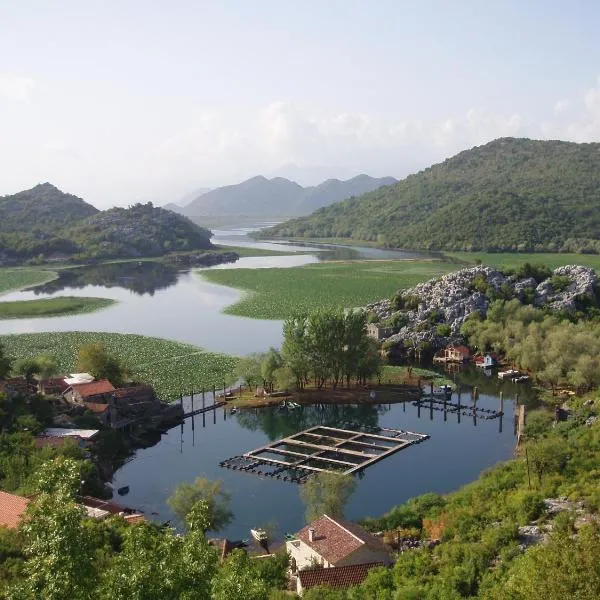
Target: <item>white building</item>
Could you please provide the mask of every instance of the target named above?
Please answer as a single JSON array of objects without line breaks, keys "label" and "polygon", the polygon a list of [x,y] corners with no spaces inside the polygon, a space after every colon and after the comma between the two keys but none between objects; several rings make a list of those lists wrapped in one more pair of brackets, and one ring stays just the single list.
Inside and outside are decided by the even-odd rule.
[{"label": "white building", "polygon": [[292,570],[297,571],[317,566],[321,566],[326,568],[353,565],[379,563],[386,565],[392,564],[393,560],[389,549],[380,538],[374,536],[358,525],[324,515],[323,517],[306,526],[297,533],[295,539],[286,542],[286,548],[291,557]]}]

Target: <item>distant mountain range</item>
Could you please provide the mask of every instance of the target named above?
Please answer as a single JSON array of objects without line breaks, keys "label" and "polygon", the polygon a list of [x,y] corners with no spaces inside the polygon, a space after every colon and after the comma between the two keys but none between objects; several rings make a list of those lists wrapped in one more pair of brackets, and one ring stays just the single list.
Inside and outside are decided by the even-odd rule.
[{"label": "distant mountain range", "polygon": [[306,215],[318,208],[397,182],[393,177],[375,178],[363,174],[346,181],[331,178],[317,186],[303,187],[292,181],[279,177],[268,179],[262,176],[257,176],[238,184],[221,187],[202,193],[185,206],[170,203],[164,207],[189,217],[208,216],[251,215],[266,217]]},{"label": "distant mountain range", "polygon": [[63,192],[48,182],[22,192],[0,198],[0,264],[10,264],[28,261],[39,262],[54,258],[83,260],[151,256],[160,256],[173,251],[204,249],[212,247],[210,240],[211,232],[193,223],[187,218],[170,211],[147,204],[137,204],[128,208],[114,208],[104,211],[100,211],[80,198]]},{"label": "distant mountain range", "polygon": [[261,232],[262,237],[342,238],[378,242],[381,246],[427,250],[600,252],[600,143],[581,144],[561,141],[539,141],[527,139],[502,138],[459,154],[395,184],[318,210],[311,215],[286,222]]}]

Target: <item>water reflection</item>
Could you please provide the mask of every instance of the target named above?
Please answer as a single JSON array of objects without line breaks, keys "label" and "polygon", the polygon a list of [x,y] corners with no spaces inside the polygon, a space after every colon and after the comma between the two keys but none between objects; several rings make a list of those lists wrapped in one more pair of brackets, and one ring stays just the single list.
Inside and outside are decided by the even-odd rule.
[{"label": "water reflection", "polygon": [[158,290],[165,289],[175,284],[178,277],[178,271],[175,267],[159,262],[142,261],[138,262],[131,262],[113,263],[82,267],[60,271],[58,278],[46,284],[31,289],[36,295],[43,294],[52,294],[67,289],[80,289],[90,285],[108,288],[119,287],[141,295],[147,294],[151,296]]}]

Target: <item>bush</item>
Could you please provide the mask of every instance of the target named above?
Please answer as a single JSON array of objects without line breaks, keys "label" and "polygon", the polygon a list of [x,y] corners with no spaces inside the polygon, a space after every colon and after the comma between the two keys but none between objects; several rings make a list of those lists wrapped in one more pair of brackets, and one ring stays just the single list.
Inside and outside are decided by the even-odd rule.
[{"label": "bush", "polygon": [[551,284],[553,289],[557,292],[561,292],[566,290],[571,284],[571,280],[566,276],[554,275],[551,279]]},{"label": "bush", "polygon": [[450,325],[446,324],[440,324],[436,327],[436,331],[439,336],[443,337],[447,337],[451,335],[451,329]]}]

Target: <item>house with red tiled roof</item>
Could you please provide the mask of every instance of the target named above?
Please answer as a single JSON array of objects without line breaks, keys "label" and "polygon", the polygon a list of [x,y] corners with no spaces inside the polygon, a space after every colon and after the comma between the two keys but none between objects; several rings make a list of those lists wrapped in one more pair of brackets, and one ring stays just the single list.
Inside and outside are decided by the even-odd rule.
[{"label": "house with red tiled roof", "polygon": [[39,393],[43,395],[47,395],[60,396],[68,389],[69,385],[61,378],[50,378],[38,381],[38,389]]},{"label": "house with red tiled roof", "polygon": [[106,379],[97,381],[74,384],[68,387],[63,394],[66,400],[75,404],[80,404],[88,402],[95,403],[100,403],[104,404],[110,401],[115,390],[114,386]]},{"label": "house with red tiled roof", "polygon": [[327,568],[316,568],[299,571],[297,578],[297,593],[301,596],[304,591],[317,586],[327,586],[333,588],[343,589],[348,587],[360,585],[366,578],[370,569],[385,566],[381,563],[371,563]]},{"label": "house with red tiled roof", "polygon": [[321,518],[306,526],[297,533],[294,539],[286,542],[286,548],[291,557],[292,570],[301,570],[319,565],[326,568],[362,564],[380,563],[387,565],[393,562],[389,547],[385,545],[381,539],[373,535],[357,524],[351,523],[344,520],[323,515]]},{"label": "house with red tiled roof", "polygon": [[25,497],[19,496],[5,492],[0,491],[0,527],[14,528],[18,527],[23,517],[23,515],[31,499]]}]

